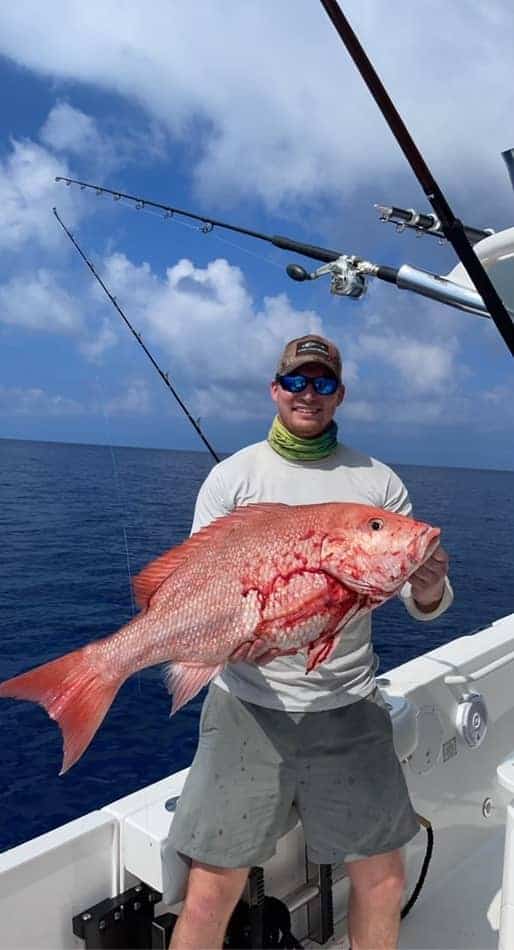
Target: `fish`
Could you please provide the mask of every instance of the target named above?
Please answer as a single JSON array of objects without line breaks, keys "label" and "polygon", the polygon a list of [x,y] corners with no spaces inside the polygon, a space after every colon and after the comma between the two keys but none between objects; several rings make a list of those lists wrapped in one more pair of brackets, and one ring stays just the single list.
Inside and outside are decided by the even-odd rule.
[{"label": "fish", "polygon": [[139,613],[114,633],[1,683],[0,696],[38,702],[60,726],[63,738],[62,775],[77,762],[94,737],[122,684],[133,674],[147,667],[167,663],[167,685],[173,697],[171,715],[190,700],[237,655],[259,640],[282,655],[305,651],[306,675],[332,656],[348,623],[374,609],[399,592],[408,577],[428,559],[439,543],[440,529],[381,508],[353,503],[328,502],[320,504],[298,505],[259,503],[238,507],[150,562],[132,582]]}]

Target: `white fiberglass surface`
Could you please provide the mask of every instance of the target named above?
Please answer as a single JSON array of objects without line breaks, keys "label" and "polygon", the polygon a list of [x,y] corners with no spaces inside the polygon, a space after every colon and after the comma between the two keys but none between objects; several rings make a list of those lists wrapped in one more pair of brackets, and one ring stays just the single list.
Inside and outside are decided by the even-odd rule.
[{"label": "white fiberglass surface", "polygon": [[[499,295],[508,309],[514,312],[514,228],[509,228],[484,239],[476,244],[474,250],[492,281]],[[462,264],[458,264],[447,276],[448,279],[467,287],[474,287]]]}]

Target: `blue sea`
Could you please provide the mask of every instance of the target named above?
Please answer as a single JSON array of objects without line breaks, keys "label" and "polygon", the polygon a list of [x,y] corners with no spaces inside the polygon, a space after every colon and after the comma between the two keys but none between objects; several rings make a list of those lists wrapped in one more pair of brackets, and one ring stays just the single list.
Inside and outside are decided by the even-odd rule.
[{"label": "blue sea", "polygon": [[[189,533],[196,493],[213,463],[207,453],[0,440],[0,605],[2,621],[0,645],[0,681],[117,630],[133,613],[129,578],[162,551],[182,541]],[[85,756],[65,775],[59,778],[62,747],[59,729],[37,704],[0,700],[0,852],[117,799],[188,765],[194,754],[202,694],[170,719],[170,702],[160,669],[150,669],[131,678],[123,687]],[[514,472],[398,465],[387,459],[407,484],[417,517],[442,527],[444,544],[451,557],[451,577],[456,593],[454,606],[441,618],[429,624],[413,622],[397,600],[384,605],[374,614],[374,643],[381,660],[381,672],[514,611]]]}]

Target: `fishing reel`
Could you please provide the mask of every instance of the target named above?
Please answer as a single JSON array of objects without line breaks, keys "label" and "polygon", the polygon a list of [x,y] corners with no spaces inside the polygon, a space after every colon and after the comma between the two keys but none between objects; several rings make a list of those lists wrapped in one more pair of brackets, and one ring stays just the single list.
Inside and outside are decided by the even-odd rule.
[{"label": "fishing reel", "polygon": [[370,265],[355,256],[342,255],[335,260],[325,264],[310,273],[301,265],[293,264],[288,265],[286,270],[289,277],[298,282],[316,279],[326,275],[330,276],[330,292],[335,295],[346,296],[357,299],[363,296],[367,289],[366,276]]}]

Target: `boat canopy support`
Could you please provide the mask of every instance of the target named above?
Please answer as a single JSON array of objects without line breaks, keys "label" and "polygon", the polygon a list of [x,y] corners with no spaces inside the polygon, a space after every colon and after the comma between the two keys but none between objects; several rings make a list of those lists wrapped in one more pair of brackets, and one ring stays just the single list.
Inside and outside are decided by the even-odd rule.
[{"label": "boat canopy support", "polygon": [[454,249],[466,270],[510,352],[514,357],[514,324],[492,282],[474,252],[461,221],[455,216],[447,200],[414,141],[372,64],[336,0],[319,0],[335,28],[411,167],[440,222],[443,233]]}]

